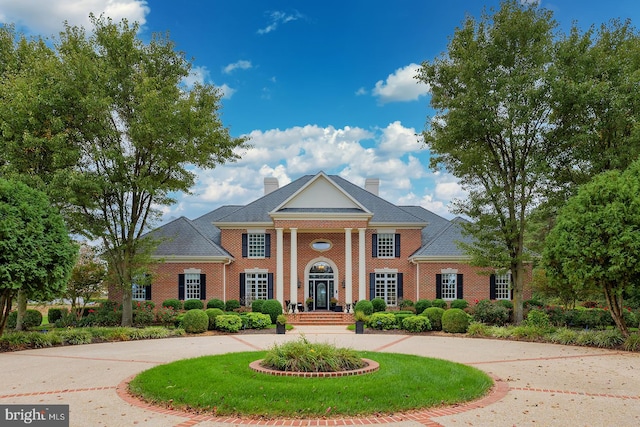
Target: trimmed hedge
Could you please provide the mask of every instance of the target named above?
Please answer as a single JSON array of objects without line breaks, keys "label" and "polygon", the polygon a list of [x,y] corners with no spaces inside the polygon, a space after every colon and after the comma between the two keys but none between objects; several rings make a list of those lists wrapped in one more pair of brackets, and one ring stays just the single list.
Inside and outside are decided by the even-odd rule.
[{"label": "trimmed hedge", "polygon": [[209,317],[205,311],[198,309],[193,309],[186,312],[182,320],[182,324],[184,328],[187,333],[200,333],[204,332],[208,330],[209,321]]},{"label": "trimmed hedge", "polygon": [[223,331],[230,332],[234,333],[239,331],[242,326],[242,320],[240,316],[232,314],[224,314],[216,317],[216,329]]},{"label": "trimmed hedge", "polygon": [[372,301],[365,300],[361,300],[356,303],[355,307],[354,312],[360,311],[364,313],[364,314],[368,316],[372,314],[373,314],[373,306],[371,302]]},{"label": "trimmed hedge", "polygon": [[432,330],[437,331],[442,330],[442,317],[445,311],[445,310],[439,307],[430,307],[425,309],[421,315],[428,318],[432,327]]},{"label": "trimmed hedge", "polygon": [[416,314],[422,314],[426,308],[432,307],[432,303],[431,300],[423,299],[419,300],[415,303],[415,308]]},{"label": "trimmed hedge", "polygon": [[385,301],[381,298],[375,298],[371,300],[371,302],[373,307],[373,311],[374,313],[386,311],[387,305]]},{"label": "trimmed hedge", "polygon": [[207,302],[207,308],[217,308],[224,311],[225,307],[225,302],[219,299],[215,298],[213,299],[212,299]]},{"label": "trimmed hedge", "polygon": [[267,299],[262,305],[262,313],[270,315],[271,323],[275,324],[277,320],[277,316],[283,314],[283,309],[281,304],[278,300],[272,299]]},{"label": "trimmed hedge", "polygon": [[469,315],[461,309],[455,308],[451,308],[453,309],[446,310],[442,316],[442,331],[450,333],[466,333],[469,326]]},{"label": "trimmed hedge", "polygon": [[183,309],[183,302],[177,299],[167,299],[162,302],[162,306],[165,307],[170,307],[174,309],[175,311],[179,311]]},{"label": "trimmed hedge", "polygon": [[368,322],[368,326],[373,329],[384,330],[388,330],[397,328],[397,323],[396,316],[392,313],[377,312],[371,315]]},{"label": "trimmed hedge", "polygon": [[261,313],[262,313],[262,307],[265,301],[266,300],[258,299],[257,299],[252,302],[251,307],[252,312]]},{"label": "trimmed hedge", "polygon": [[426,331],[431,329],[431,325],[429,319],[425,316],[420,316],[414,315],[404,318],[402,321],[402,328],[407,331],[416,333]]},{"label": "trimmed hedge", "polygon": [[247,327],[251,329],[264,329],[273,323],[269,314],[260,313],[254,312],[250,312],[243,315],[247,320]]},{"label": "trimmed hedge", "polygon": [[50,308],[48,311],[48,320],[49,324],[53,324],[58,320],[62,319],[64,315],[68,313],[68,309],[66,308]]},{"label": "trimmed hedge", "polygon": [[457,299],[450,302],[450,308],[455,308],[465,310],[468,306],[469,308],[469,304],[466,300],[462,299]]},{"label": "trimmed hedge", "polygon": [[219,308],[209,308],[205,310],[205,312],[209,319],[208,329],[211,330],[215,329],[215,321],[217,316],[222,315],[225,313]]},{"label": "trimmed hedge", "polygon": [[184,302],[184,310],[189,311],[189,310],[198,309],[202,310],[204,308],[204,304],[201,300],[197,299],[190,299],[185,301]]},{"label": "trimmed hedge", "polygon": [[234,299],[232,299],[225,302],[225,311],[230,312],[240,308],[241,306],[239,301]]},{"label": "trimmed hedge", "polygon": [[434,299],[432,302],[432,306],[444,309],[448,309],[447,302],[442,299]]}]

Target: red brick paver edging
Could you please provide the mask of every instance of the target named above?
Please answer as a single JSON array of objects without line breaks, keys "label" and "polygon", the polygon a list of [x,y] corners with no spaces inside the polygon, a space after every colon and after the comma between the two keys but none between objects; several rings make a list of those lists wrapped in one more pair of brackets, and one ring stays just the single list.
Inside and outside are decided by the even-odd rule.
[{"label": "red brick paver edging", "polygon": [[362,375],[374,372],[379,369],[379,363],[369,359],[361,358],[361,360],[365,362],[367,366],[357,369],[347,371],[329,372],[307,372],[287,371],[283,371],[266,368],[261,365],[262,359],[252,362],[249,366],[253,371],[275,376],[290,376],[314,378],[338,377]]}]

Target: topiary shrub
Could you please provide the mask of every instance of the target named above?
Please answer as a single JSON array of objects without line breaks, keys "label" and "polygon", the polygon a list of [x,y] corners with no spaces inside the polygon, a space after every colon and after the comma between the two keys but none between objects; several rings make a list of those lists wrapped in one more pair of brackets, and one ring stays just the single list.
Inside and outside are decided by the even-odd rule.
[{"label": "topiary shrub", "polygon": [[225,307],[225,302],[220,299],[215,298],[208,301],[206,307],[209,308],[217,308],[224,311]]},{"label": "topiary shrub", "polygon": [[225,311],[227,312],[231,312],[240,308],[241,306],[238,300],[232,299],[225,302]]},{"label": "topiary shrub", "polygon": [[369,317],[368,326],[373,329],[384,330],[388,330],[397,328],[396,316],[392,313],[376,312],[378,313],[374,313]]},{"label": "topiary shrub", "polygon": [[182,325],[187,333],[201,333],[207,331],[209,323],[209,318],[207,314],[203,310],[199,309],[193,309],[186,312],[182,321]]},{"label": "topiary shrub", "polygon": [[55,322],[63,318],[63,317],[67,312],[68,314],[68,309],[66,308],[50,308],[48,311],[48,320],[49,324],[55,324]]},{"label": "topiary shrub", "polygon": [[407,331],[416,333],[426,331],[431,329],[431,325],[429,319],[425,316],[420,316],[414,315],[404,318],[402,321],[402,328]]},{"label": "topiary shrub", "polygon": [[198,299],[191,299],[184,301],[184,310],[189,311],[189,310],[198,309],[203,309],[204,305],[202,301]]},{"label": "topiary shrub", "polygon": [[216,329],[227,332],[231,332],[234,333],[239,331],[242,326],[242,321],[241,317],[236,315],[230,314],[224,314],[216,317]]},{"label": "topiary shrub", "polygon": [[277,300],[273,299],[269,299],[264,301],[262,305],[262,313],[270,315],[272,325],[276,323],[278,315],[283,314],[283,309],[281,303]]},{"label": "topiary shrub", "polygon": [[177,299],[167,299],[162,302],[162,306],[164,307],[168,307],[172,308],[176,311],[179,311],[183,309],[183,305],[181,301]]},{"label": "topiary shrub", "polygon": [[450,308],[456,308],[464,310],[465,309],[468,307],[469,307],[469,303],[466,300],[462,299],[457,299],[450,302]]},{"label": "topiary shrub", "polygon": [[[260,313],[256,312],[251,312],[244,314],[247,321],[246,327],[252,329],[264,329],[273,323],[269,314]],[[279,314],[276,318],[276,322],[278,316],[283,316],[283,314]],[[285,324],[286,322],[286,316],[285,318]]]},{"label": "topiary shrub", "polygon": [[396,317],[396,321],[398,328],[402,328],[403,322],[403,320],[409,317],[414,316],[415,316],[415,313],[413,313],[405,311],[399,311],[397,312],[393,312],[394,316]]},{"label": "topiary shrub", "polygon": [[211,330],[215,329],[215,325],[216,317],[224,314],[223,310],[219,308],[209,308],[205,310],[205,312],[209,319],[208,329]]},{"label": "topiary shrub", "polygon": [[373,313],[373,306],[371,302],[372,301],[365,300],[361,300],[357,302],[354,310],[355,312],[360,311],[364,313],[367,317]]},{"label": "topiary shrub", "polygon": [[262,313],[262,305],[264,304],[265,300],[259,299],[257,299],[252,302],[251,307],[252,312],[261,313]]},{"label": "topiary shrub", "polygon": [[450,333],[466,333],[469,326],[469,315],[461,309],[455,308],[451,308],[453,309],[446,310],[443,315],[441,320],[442,322],[442,331]]},{"label": "topiary shrub", "polygon": [[385,301],[381,298],[375,298],[371,300],[371,302],[373,307],[373,311],[374,313],[386,311],[387,305]]},{"label": "topiary shrub", "polygon": [[41,325],[43,317],[41,313],[37,310],[31,309],[26,309],[23,319],[23,325],[24,329],[36,327]]},{"label": "topiary shrub", "polygon": [[423,299],[419,300],[415,303],[415,310],[416,314],[422,314],[426,308],[432,307],[432,303],[431,300]]},{"label": "topiary shrub", "polygon": [[445,311],[445,310],[439,307],[430,307],[425,309],[421,315],[428,318],[432,327],[432,330],[437,331],[442,330],[442,317]]},{"label": "topiary shrub", "polygon": [[447,302],[442,299],[434,299],[432,302],[432,306],[435,307],[441,308],[446,310],[448,308],[447,303]]}]

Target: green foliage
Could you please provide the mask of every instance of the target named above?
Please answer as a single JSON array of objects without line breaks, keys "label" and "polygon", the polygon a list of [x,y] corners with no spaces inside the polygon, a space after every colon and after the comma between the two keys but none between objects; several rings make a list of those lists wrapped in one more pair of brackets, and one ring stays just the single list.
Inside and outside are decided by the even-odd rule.
[{"label": "green foliage", "polygon": [[384,330],[388,330],[397,328],[397,323],[396,316],[392,313],[377,312],[372,314],[369,318],[369,321],[367,322],[367,326],[373,329]]},{"label": "green foliage", "polygon": [[177,299],[167,299],[162,302],[162,307],[169,307],[176,311],[179,311],[183,309],[183,302]]},{"label": "green foliage", "polygon": [[26,328],[31,328],[36,327],[41,325],[43,317],[39,310],[32,309],[26,309],[23,320],[23,326]]},{"label": "green foliage", "polygon": [[420,316],[424,316],[428,318],[432,327],[432,330],[437,331],[442,330],[442,317],[445,311],[445,310],[439,307],[427,307]]},{"label": "green foliage", "polygon": [[[243,315],[247,320],[247,328],[254,329],[263,329],[267,327],[272,324],[271,318],[269,314],[260,313],[254,312],[250,312]],[[276,317],[284,316],[281,314]],[[285,318],[285,324],[286,322],[286,316]]]},{"label": "green foliage", "polygon": [[17,320],[17,311],[13,310],[15,311],[11,311],[7,317],[6,324],[6,329],[11,330],[15,329],[16,328]]},{"label": "green foliage", "polygon": [[387,306],[385,301],[381,298],[375,298],[371,300],[371,302],[373,307],[373,311],[374,313],[387,311],[386,310]]},{"label": "green foliage", "polygon": [[163,325],[166,326],[175,325],[178,313],[178,312],[171,307],[161,307],[156,310],[155,315],[155,321]]},{"label": "green foliage", "polygon": [[412,316],[415,316],[415,313],[408,311],[396,311],[391,313],[394,314],[398,328],[402,329],[403,321],[405,319]]},{"label": "green foliage", "polygon": [[56,324],[54,323],[63,317],[63,315],[64,315],[68,313],[68,309],[63,307],[64,308],[49,308],[47,316],[49,324]]},{"label": "green foliage", "polygon": [[242,320],[239,315],[229,314],[224,314],[216,317],[216,329],[219,330],[234,333],[238,332],[243,325]]},{"label": "green foliage", "polygon": [[416,333],[431,330],[431,325],[427,317],[423,316],[411,315],[413,316],[405,317],[402,321],[402,328],[407,331]]},{"label": "green foliage", "polygon": [[284,371],[305,372],[335,372],[358,369],[364,366],[364,363],[355,351],[347,348],[339,348],[329,344],[323,343],[312,343],[303,336],[297,340],[288,342],[281,344],[274,344],[267,352],[261,364],[265,367],[276,370]]},{"label": "green foliage", "polygon": [[193,309],[186,312],[182,322],[183,327],[187,333],[201,333],[207,331],[209,323],[209,318],[206,312],[201,309]]},{"label": "green foliage", "polygon": [[470,316],[461,309],[456,308],[452,308],[445,311],[443,315],[441,320],[442,324],[442,331],[450,333],[466,333],[469,325],[469,318]]},{"label": "green foliage", "polygon": [[104,282],[107,275],[107,268],[104,262],[100,259],[96,248],[84,243],[80,245],[78,258],[72,270],[66,289],[64,296],[71,301],[71,307],[73,311],[81,300],[83,309],[89,301],[99,296],[100,292],[105,289]]},{"label": "green foliage", "polygon": [[283,314],[283,309],[281,303],[277,300],[273,299],[265,300],[262,306],[262,313],[270,315],[272,325],[276,323],[278,315]]},{"label": "green foliage", "polygon": [[432,306],[432,307],[436,307],[441,308],[446,310],[448,307],[447,302],[442,299],[435,299],[431,302]]},{"label": "green foliage", "polygon": [[89,330],[81,328],[74,328],[60,331],[59,333],[62,340],[65,344],[73,345],[90,344],[93,339],[93,335]]},{"label": "green foliage", "polygon": [[209,319],[208,329],[211,330],[215,329],[215,325],[216,317],[220,315],[223,315],[225,313],[219,308],[209,308],[205,310],[205,312]]},{"label": "green foliage", "polygon": [[469,307],[469,303],[466,300],[462,299],[457,299],[450,302],[450,308],[456,308],[464,310],[465,309],[468,307]]},{"label": "green foliage", "polygon": [[373,306],[371,302],[372,301],[365,300],[361,300],[356,303],[356,305],[354,311],[357,312],[359,311],[364,313],[364,314],[368,316],[372,314],[374,312],[373,310]]},{"label": "green foliage", "polygon": [[489,326],[483,323],[471,321],[467,330],[467,334],[472,337],[488,337],[492,335],[490,331]]},{"label": "green foliage", "polygon": [[133,325],[139,327],[143,327],[150,326],[154,321],[156,316],[153,310],[149,308],[144,308],[144,305],[139,308],[133,310]]},{"label": "green foliage", "polygon": [[412,300],[408,299],[401,299],[399,302],[399,308],[402,310],[409,310],[413,312],[415,312],[414,303]]},{"label": "green foliage", "polygon": [[524,324],[517,326],[513,326],[511,329],[511,337],[518,339],[525,340],[536,341],[544,337],[547,332],[547,328],[546,328]]},{"label": "green foliage", "polygon": [[265,300],[259,299],[255,299],[257,300],[252,301],[251,308],[253,312],[262,313],[262,306]]},{"label": "green foliage", "polygon": [[551,342],[566,345],[572,345],[576,343],[579,332],[575,330],[567,328],[559,328],[550,335],[549,339]]},{"label": "green foliage", "polygon": [[633,333],[635,334],[630,334],[625,340],[623,344],[623,348],[627,351],[633,351],[637,352],[640,351],[640,333]]},{"label": "green foliage", "polygon": [[534,326],[540,328],[550,328],[551,324],[548,314],[541,310],[530,310],[527,315],[527,320],[526,318],[525,324],[529,326]]},{"label": "green foliage", "polygon": [[358,311],[360,310],[354,312],[354,320],[357,321],[368,322],[369,318],[363,311]]},{"label": "green foliage", "polygon": [[420,299],[422,300],[418,300],[415,304],[415,310],[416,314],[420,314],[427,308],[431,307],[432,305],[431,300],[425,299]]},{"label": "green foliage", "polygon": [[224,311],[225,307],[225,302],[219,299],[215,298],[208,301],[206,307],[209,308],[217,308]]},{"label": "green foliage", "polygon": [[282,314],[277,317],[277,319],[276,324],[281,325],[286,325],[287,321],[287,316],[283,314]]},{"label": "green foliage", "polygon": [[499,303],[490,301],[491,300],[480,300],[476,305],[472,307],[471,312],[472,316],[475,321],[489,325],[494,325],[501,326],[507,323],[509,319],[509,310]]},{"label": "green foliage", "polygon": [[190,300],[185,300],[183,306],[185,311],[186,310],[187,311],[195,309],[201,309],[201,311],[204,307],[204,303],[201,300],[197,299],[188,299]]},{"label": "green foliage", "polygon": [[225,311],[227,312],[231,312],[236,310],[240,308],[241,306],[239,301],[234,299],[230,299],[232,300],[227,300],[225,304]]}]

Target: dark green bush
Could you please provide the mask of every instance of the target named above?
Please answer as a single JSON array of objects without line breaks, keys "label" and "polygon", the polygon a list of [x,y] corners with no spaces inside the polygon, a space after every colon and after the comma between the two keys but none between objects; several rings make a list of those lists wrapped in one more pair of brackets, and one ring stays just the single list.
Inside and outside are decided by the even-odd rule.
[{"label": "dark green bush", "polygon": [[408,299],[403,299],[399,301],[399,308],[402,310],[409,310],[413,312],[415,312],[414,303],[412,300]]},{"label": "dark green bush", "polygon": [[190,299],[185,301],[184,302],[184,310],[189,311],[189,310],[198,309],[202,309],[204,308],[204,304],[201,300],[197,299]]},{"label": "dark green bush", "polygon": [[563,308],[559,306],[555,306],[539,307],[532,305],[529,309],[543,309],[548,316],[551,323],[556,326],[563,326],[567,325],[567,317]]},{"label": "dark green bush", "polygon": [[68,313],[68,309],[66,308],[50,308],[48,311],[48,322],[51,324],[55,324],[55,322],[62,318],[64,314]]},{"label": "dark green bush", "polygon": [[23,328],[31,328],[36,327],[41,325],[43,317],[40,311],[32,309],[27,309],[24,315],[23,322]]},{"label": "dark green bush", "polygon": [[523,307],[526,309],[540,308],[544,308],[545,304],[541,301],[537,299],[528,299],[530,300],[525,300],[523,303]]},{"label": "dark green bush", "polygon": [[429,319],[432,329],[436,331],[442,330],[442,317],[445,311],[443,308],[437,307],[429,307],[425,309],[421,315],[426,317]]},{"label": "dark green bush", "polygon": [[180,300],[176,299],[168,299],[162,302],[162,307],[170,307],[174,309],[175,311],[179,311],[183,309],[183,304]]},{"label": "dark green bush", "polygon": [[421,314],[427,308],[432,307],[432,303],[431,300],[423,299],[419,300],[415,303],[415,308],[416,314]]},{"label": "dark green bush", "polygon": [[215,329],[215,321],[217,316],[222,315],[225,313],[219,308],[209,308],[205,310],[205,312],[209,318],[209,322],[208,329],[211,330]]},{"label": "dark green bush", "polygon": [[396,319],[397,327],[402,328],[404,318],[405,319],[409,317],[414,316],[415,316],[415,314],[410,312],[408,313],[405,311],[401,311],[397,312],[393,312],[394,315]]},{"label": "dark green bush", "polygon": [[283,309],[281,304],[278,300],[272,299],[267,299],[262,305],[262,313],[267,314],[270,316],[272,324],[276,323],[278,315],[283,314]]},{"label": "dark green bush", "polygon": [[432,306],[434,307],[438,307],[446,310],[448,307],[447,302],[441,299],[434,299],[432,302]]},{"label": "dark green bush", "polygon": [[17,322],[17,311],[14,311],[10,312],[7,318],[6,325],[6,329],[8,330],[12,330],[16,328]]},{"label": "dark green bush", "polygon": [[208,301],[206,307],[209,308],[217,308],[224,311],[225,307],[225,302],[220,299],[215,298]]},{"label": "dark green bush", "polygon": [[537,309],[533,309],[528,312],[525,324],[529,326],[532,326],[540,328],[550,328],[551,324],[548,314],[541,310]]},{"label": "dark green bush", "polygon": [[466,333],[469,326],[469,315],[461,309],[455,308],[451,308],[453,309],[446,310],[443,315],[441,320],[442,322],[442,331],[450,333]]},{"label": "dark green bush", "polygon": [[450,308],[455,308],[465,310],[468,306],[469,308],[469,304],[466,300],[462,299],[457,299],[450,302]]},{"label": "dark green bush", "polygon": [[426,331],[431,329],[431,325],[428,318],[425,316],[420,316],[415,315],[404,318],[402,321],[402,329],[406,330],[409,332],[416,332],[414,333]]},{"label": "dark green bush", "polygon": [[209,323],[209,318],[207,314],[201,309],[193,309],[186,312],[182,321],[183,327],[187,333],[201,333],[207,331]]},{"label": "dark green bush", "polygon": [[478,322],[490,325],[502,326],[507,323],[510,317],[509,310],[503,306],[499,304],[486,299],[480,301],[474,306],[472,307],[471,312],[473,319]]},{"label": "dark green bush", "polygon": [[148,326],[152,325],[155,319],[155,316],[152,310],[140,309],[133,311],[133,324],[136,326]]},{"label": "dark green bush", "polygon": [[365,300],[361,300],[357,302],[355,307],[354,312],[360,311],[364,313],[364,314],[368,316],[372,314],[373,312],[373,306],[371,302],[372,301]]},{"label": "dark green bush", "polygon": [[253,301],[251,305],[252,312],[261,313],[262,313],[262,306],[265,301],[266,300],[259,299],[257,299]]},{"label": "dark green bush", "polygon": [[227,312],[231,312],[240,308],[241,306],[239,301],[234,299],[232,299],[225,302],[225,311]]},{"label": "dark green bush", "polygon": [[371,300],[371,302],[373,307],[373,311],[374,313],[387,311],[386,310],[387,306],[385,301],[381,298],[375,298]]}]

